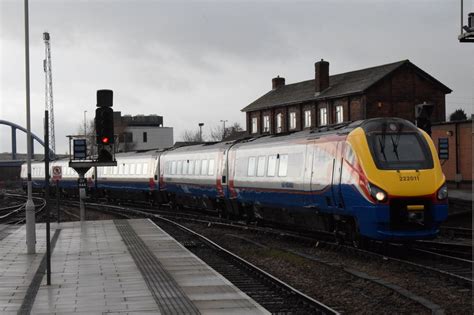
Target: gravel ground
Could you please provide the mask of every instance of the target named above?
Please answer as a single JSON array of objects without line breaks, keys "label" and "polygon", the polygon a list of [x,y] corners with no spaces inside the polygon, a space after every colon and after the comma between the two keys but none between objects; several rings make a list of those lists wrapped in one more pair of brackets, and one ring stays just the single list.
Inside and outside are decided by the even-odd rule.
[{"label": "gravel ground", "polygon": [[[79,216],[80,212],[78,207],[71,206],[67,206],[61,205],[60,218],[61,222],[79,221],[80,217]],[[120,219],[123,217],[116,216],[112,214],[102,212],[93,210],[86,207],[86,220],[107,220]],[[51,207],[51,222],[57,222],[57,217],[56,204],[54,203]],[[44,216],[42,216],[40,222],[44,222]]]},{"label": "gravel ground", "polygon": [[0,195],[0,208],[5,207],[13,206],[23,204],[21,203],[25,203],[17,198],[13,198],[8,196]]},{"label": "gravel ground", "polygon": [[[472,290],[446,283],[435,277],[430,277],[394,264],[389,261],[369,261],[346,253],[336,252],[322,248],[310,247],[278,239],[274,236],[258,234],[213,226],[209,227],[200,224],[188,223],[183,224],[206,236],[272,274],[322,302],[346,313],[371,314],[389,313],[430,314],[429,310],[389,289],[369,281],[358,278],[343,271],[341,266],[355,269],[397,285],[442,307],[446,314],[472,314]],[[321,259],[341,264],[339,267],[329,266],[289,253],[284,249],[291,249],[315,256]],[[237,238],[237,235],[246,239]]]}]

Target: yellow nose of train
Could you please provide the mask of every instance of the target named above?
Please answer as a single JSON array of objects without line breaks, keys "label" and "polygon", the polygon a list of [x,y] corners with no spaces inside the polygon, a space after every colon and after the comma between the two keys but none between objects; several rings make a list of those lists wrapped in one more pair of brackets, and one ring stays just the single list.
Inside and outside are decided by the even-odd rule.
[{"label": "yellow nose of train", "polygon": [[363,235],[379,239],[401,240],[431,238],[437,236],[439,225],[447,218],[447,190],[445,184],[445,178],[433,143],[429,136],[409,122],[401,119],[394,118],[390,119],[377,119],[351,131],[347,138],[358,158],[358,162],[362,171],[360,185],[367,186],[359,190],[366,193],[364,205],[358,204],[352,207]]}]

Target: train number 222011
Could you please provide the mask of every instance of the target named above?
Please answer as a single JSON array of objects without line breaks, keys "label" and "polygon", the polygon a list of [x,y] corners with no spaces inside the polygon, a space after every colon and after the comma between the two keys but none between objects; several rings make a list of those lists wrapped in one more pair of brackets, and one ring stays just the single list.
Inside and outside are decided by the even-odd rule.
[{"label": "train number 222011", "polygon": [[406,176],[399,176],[399,180],[402,181],[419,181],[419,175],[410,175]]}]

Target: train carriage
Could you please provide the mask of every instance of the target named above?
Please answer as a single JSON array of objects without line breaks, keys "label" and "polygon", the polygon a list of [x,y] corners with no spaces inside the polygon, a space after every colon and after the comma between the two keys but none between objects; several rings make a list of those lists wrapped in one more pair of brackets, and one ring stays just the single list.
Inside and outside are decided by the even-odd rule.
[{"label": "train carriage", "polygon": [[280,136],[268,136],[239,143],[231,148],[229,196],[256,218],[313,229],[323,229],[353,240],[367,238],[398,241],[434,238],[437,234],[440,223],[447,217],[447,197],[445,181],[433,144],[429,136],[405,120],[380,118],[357,122],[327,130],[306,131]]},{"label": "train carriage", "polygon": [[117,166],[97,167],[96,192],[98,196],[110,199],[137,200],[144,201],[159,201],[159,186],[158,179],[156,175],[158,167],[158,163],[161,152],[153,150],[151,151],[137,153],[137,152],[117,154],[116,156]]},{"label": "train carriage", "polygon": [[166,151],[162,156],[160,160],[160,188],[162,192],[165,192],[172,204],[193,207],[204,208],[217,211],[222,208],[222,202],[225,197],[226,176],[224,176],[226,160],[225,154],[230,144],[226,143],[215,143],[182,147],[172,150]]}]

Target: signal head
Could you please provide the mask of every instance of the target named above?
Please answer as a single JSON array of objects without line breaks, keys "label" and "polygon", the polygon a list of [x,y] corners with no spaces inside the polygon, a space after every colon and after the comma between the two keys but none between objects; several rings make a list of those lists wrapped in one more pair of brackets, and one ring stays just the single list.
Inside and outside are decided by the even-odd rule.
[{"label": "signal head", "polygon": [[97,107],[112,107],[113,105],[113,91],[104,89],[105,90],[97,90]]}]

